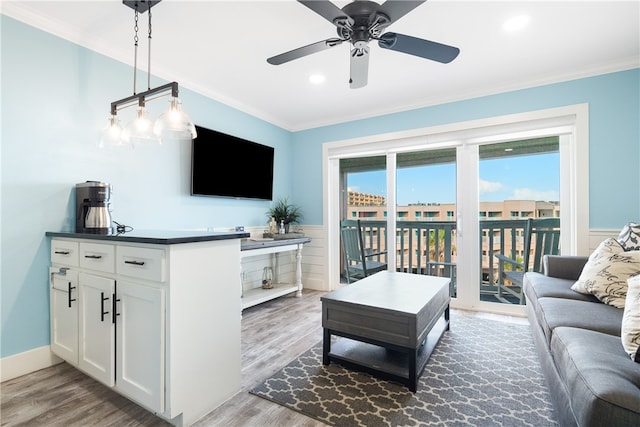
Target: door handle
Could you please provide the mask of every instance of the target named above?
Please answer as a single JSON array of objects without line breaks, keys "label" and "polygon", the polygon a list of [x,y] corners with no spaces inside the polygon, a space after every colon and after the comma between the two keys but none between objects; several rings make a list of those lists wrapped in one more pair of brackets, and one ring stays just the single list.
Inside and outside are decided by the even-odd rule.
[{"label": "door handle", "polygon": [[120,314],[121,313],[117,313],[117,302],[120,302],[120,299],[116,299],[116,295],[114,294],[113,293],[112,300],[112,323],[114,324],[116,323],[116,319]]},{"label": "door handle", "polygon": [[141,261],[129,260],[125,260],[124,263],[126,264],[130,264],[138,266],[144,266],[145,264],[145,262]]},{"label": "door handle", "polygon": [[100,255],[86,255],[83,257],[90,259],[100,259],[103,257]]},{"label": "door handle", "polygon": [[76,301],[76,299],[72,298],[72,290],[77,288],[74,286],[72,286],[72,282],[68,282],[68,307],[71,308],[72,306],[72,302],[75,301]]},{"label": "door handle", "polygon": [[101,322],[104,322],[104,318],[105,314],[109,314],[109,312],[107,310],[105,313],[104,308],[104,302],[105,300],[109,300],[109,297],[104,298],[104,292],[101,292],[101,310],[100,308],[101,314]]}]

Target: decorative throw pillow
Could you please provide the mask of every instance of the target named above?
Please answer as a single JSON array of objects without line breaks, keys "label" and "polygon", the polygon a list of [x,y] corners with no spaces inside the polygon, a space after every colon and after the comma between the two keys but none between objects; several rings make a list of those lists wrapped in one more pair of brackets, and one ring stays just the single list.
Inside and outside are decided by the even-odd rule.
[{"label": "decorative throw pillow", "polygon": [[628,289],[622,322],[621,333],[622,344],[625,350],[634,361],[640,363],[640,353],[639,349],[640,345],[640,276],[636,276],[628,280]]},{"label": "decorative throw pillow", "polygon": [[640,250],[640,224],[629,222],[622,230],[620,234],[617,239],[620,244],[626,251],[635,250]]},{"label": "decorative throw pillow", "polygon": [[616,239],[610,238],[602,242],[590,256],[580,275],[578,281],[571,287],[574,291],[586,294],[594,294],[600,301],[618,308],[624,308],[628,286],[627,281],[630,277],[640,274],[640,251],[625,251]]}]

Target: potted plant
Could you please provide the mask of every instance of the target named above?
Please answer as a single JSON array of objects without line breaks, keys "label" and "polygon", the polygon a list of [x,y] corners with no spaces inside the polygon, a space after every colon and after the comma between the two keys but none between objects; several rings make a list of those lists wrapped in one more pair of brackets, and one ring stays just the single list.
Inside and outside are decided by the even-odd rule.
[{"label": "potted plant", "polygon": [[267,213],[268,218],[274,218],[278,227],[284,222],[286,232],[288,232],[290,224],[297,224],[302,220],[303,216],[302,212],[299,206],[289,203],[288,198],[284,197],[274,202],[274,203]]}]

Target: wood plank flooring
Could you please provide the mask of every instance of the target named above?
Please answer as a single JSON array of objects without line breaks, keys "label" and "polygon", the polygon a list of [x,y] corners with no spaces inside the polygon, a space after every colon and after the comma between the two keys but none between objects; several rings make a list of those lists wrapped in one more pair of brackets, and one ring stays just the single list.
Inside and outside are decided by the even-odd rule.
[{"label": "wood plank flooring", "polygon": [[[304,290],[302,298],[287,296],[244,310],[242,321],[242,388],[240,392],[196,423],[196,427],[215,426],[324,426],[324,424],[276,404],[249,394],[248,391],[322,339],[320,296],[325,292]],[[0,426],[45,426],[49,427],[88,426],[168,426],[169,424],[67,364],[63,363],[11,380],[1,383]],[[495,320],[526,322],[526,319],[503,318],[496,315],[490,315]]]},{"label": "wood plank flooring", "polygon": [[[287,296],[244,310],[242,321],[242,390],[224,404],[198,421],[194,426],[324,426],[324,424],[251,394],[247,392],[322,339],[320,296],[325,292],[304,290],[301,298]],[[49,427],[66,426],[169,426],[169,424],[67,364],[63,363],[0,384],[1,393],[0,408],[0,426],[45,426]]]}]

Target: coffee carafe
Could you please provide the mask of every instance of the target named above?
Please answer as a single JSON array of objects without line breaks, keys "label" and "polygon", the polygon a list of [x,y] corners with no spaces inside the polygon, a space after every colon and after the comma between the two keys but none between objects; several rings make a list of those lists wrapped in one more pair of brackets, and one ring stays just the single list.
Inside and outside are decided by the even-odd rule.
[{"label": "coffee carafe", "polygon": [[110,198],[112,190],[111,184],[105,182],[95,181],[87,181],[83,183],[76,184],[76,233],[103,234],[109,234],[113,231],[110,208]]}]

